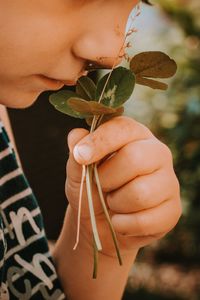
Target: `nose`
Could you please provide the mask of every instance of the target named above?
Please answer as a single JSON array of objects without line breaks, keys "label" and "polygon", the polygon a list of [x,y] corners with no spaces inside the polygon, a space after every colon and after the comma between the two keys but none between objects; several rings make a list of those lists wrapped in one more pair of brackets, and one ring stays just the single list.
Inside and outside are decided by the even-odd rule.
[{"label": "nose", "polygon": [[73,54],[80,59],[84,61],[87,70],[96,69],[102,69],[100,68],[110,69],[113,67],[118,65],[121,61],[124,55],[125,34],[120,34],[115,30],[108,32],[108,28],[104,31],[96,32],[92,31],[88,32],[81,36],[74,45],[73,50]]}]

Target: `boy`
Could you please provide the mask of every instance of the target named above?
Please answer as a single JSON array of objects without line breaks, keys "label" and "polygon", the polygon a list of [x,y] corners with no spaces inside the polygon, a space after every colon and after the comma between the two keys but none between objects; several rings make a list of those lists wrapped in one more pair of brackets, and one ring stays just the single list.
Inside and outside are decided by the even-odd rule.
[{"label": "boy", "polygon": [[[84,129],[74,129],[68,136],[70,155],[67,166],[66,192],[69,202],[62,230],[53,253],[53,262],[49,254],[39,209],[32,193],[15,158],[3,125],[1,125],[0,169],[1,173],[1,233],[0,263],[1,271],[1,298],[8,299],[62,299],[66,297],[71,300],[92,299],[117,300],[121,298],[129,271],[140,248],[163,236],[175,226],[181,214],[179,187],[173,168],[171,155],[169,149],[154,137],[147,128],[133,120],[125,117],[118,117],[98,128],[95,133],[90,134]],[[0,0],[0,102],[3,106],[19,108],[24,108],[34,103],[40,93],[46,90],[56,90],[65,85],[71,85],[76,83],[77,78],[81,76],[89,63],[112,66],[123,43],[126,23],[129,14],[138,1],[134,0],[109,0],[40,0],[30,1],[24,0],[6,1]],[[103,249],[99,256],[99,272],[96,281],[91,278],[93,259],[91,243],[91,228],[87,205],[83,205],[81,225],[80,243],[76,251],[73,251],[76,233],[77,208],[82,165],[96,162],[114,152],[114,156],[100,165],[99,170],[101,182],[112,217],[113,225],[117,233],[123,260],[123,267],[118,266],[115,256],[112,241],[96,196],[95,200],[95,211]]]}]

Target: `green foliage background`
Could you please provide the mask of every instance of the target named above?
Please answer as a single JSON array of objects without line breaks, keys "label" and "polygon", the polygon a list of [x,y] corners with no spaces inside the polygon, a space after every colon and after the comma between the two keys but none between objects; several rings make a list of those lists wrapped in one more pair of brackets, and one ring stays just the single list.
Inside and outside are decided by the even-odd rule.
[{"label": "green foliage background", "polygon": [[[138,90],[138,95],[143,95],[143,101],[141,105],[136,99],[135,111],[127,107],[128,114],[147,124],[160,139],[170,147],[173,153],[175,169],[181,185],[181,190],[183,205],[183,216],[173,232],[155,246],[141,252],[142,260],[146,259],[148,263],[154,263],[155,269],[163,264],[167,264],[178,267],[184,272],[197,272],[199,277],[200,263],[200,171],[200,2],[197,0],[162,0],[158,2],[154,1],[155,6],[153,9],[160,9],[161,16],[168,22],[169,30],[176,31],[176,35],[169,35],[179,41],[170,40],[166,49],[168,54],[175,59],[178,65],[178,73],[171,83],[170,88],[167,93],[146,91],[142,88]],[[133,295],[138,299],[172,299],[176,300],[181,299],[196,300],[200,300],[200,277],[197,284],[194,284],[193,279],[188,283],[192,286],[187,286],[178,293],[178,287],[179,283],[177,278],[177,290],[167,289],[163,286],[158,289],[154,288],[153,291],[146,286],[139,285],[132,294],[127,294],[125,299],[133,299]],[[161,43],[169,37],[168,32],[163,32],[162,36],[158,37]],[[131,283],[134,288],[134,276]],[[140,108],[138,113],[137,107]]]}]

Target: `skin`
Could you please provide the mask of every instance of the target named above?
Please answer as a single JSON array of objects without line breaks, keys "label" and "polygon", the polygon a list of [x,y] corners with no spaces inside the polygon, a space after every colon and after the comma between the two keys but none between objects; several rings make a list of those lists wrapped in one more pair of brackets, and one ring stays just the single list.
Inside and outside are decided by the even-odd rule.
[{"label": "skin", "polygon": [[[120,300],[123,292],[130,269],[140,248],[160,238],[170,231],[176,224],[181,214],[181,209],[179,185],[173,169],[172,157],[169,149],[154,136],[146,127],[132,119],[125,117],[118,117],[104,124],[91,134],[84,129],[75,129],[68,135],[68,143],[70,150],[70,156],[67,165],[66,193],[68,197],[69,204],[61,233],[54,250],[53,254],[59,276],[66,294],[70,300],[101,300]],[[34,103],[41,91],[58,89],[65,84],[75,83],[89,61],[112,67],[115,62],[124,41],[124,32],[128,16],[137,1],[127,0],[122,4],[121,0],[76,0],[40,0],[30,1],[24,0],[6,1],[0,0],[0,104],[10,107],[24,108]],[[117,233],[123,260],[123,267],[118,266],[110,234],[103,217],[96,190],[94,185],[94,196],[95,211],[99,230],[103,245],[103,250],[99,257],[99,272],[97,280],[91,279],[93,260],[91,242],[91,229],[86,198],[84,190],[80,238],[79,246],[76,251],[72,250],[75,242],[77,217],[78,197],[81,177],[82,165],[100,161],[106,156],[114,153],[109,160],[103,160],[99,166],[100,178],[112,219],[113,225]],[[58,80],[50,81],[43,78],[46,76]]]}]

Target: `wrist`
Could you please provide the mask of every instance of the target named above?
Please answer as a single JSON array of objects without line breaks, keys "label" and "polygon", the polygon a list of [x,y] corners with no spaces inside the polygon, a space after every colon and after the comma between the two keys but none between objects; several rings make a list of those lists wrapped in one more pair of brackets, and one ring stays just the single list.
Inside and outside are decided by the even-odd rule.
[{"label": "wrist", "polygon": [[[93,267],[93,255],[92,238],[90,241],[90,235],[83,230],[81,231],[80,242],[75,252],[73,249],[75,243],[76,233],[76,218],[71,207],[68,207],[62,232],[54,250],[54,258],[58,274],[65,293],[70,300],[93,300],[94,298],[97,300],[103,299],[108,300],[120,300],[124,290],[128,276],[136,255],[136,252],[127,255],[123,255],[123,265],[119,266],[117,259],[113,256],[106,253],[99,253],[99,266],[97,279],[92,279]],[[82,226],[86,226],[85,222]]]},{"label": "wrist", "polygon": [[[66,247],[74,248],[76,242],[77,232],[77,213],[72,209],[70,205],[68,205],[62,230],[60,237],[57,243],[58,245],[60,240],[62,240],[62,244]],[[103,215],[97,217],[97,225],[99,232],[100,239],[102,244],[102,249],[99,253],[100,256],[104,256],[114,260],[118,263],[117,258],[116,252],[112,238],[107,224]],[[77,248],[74,252],[79,251],[84,251],[85,255],[88,254],[88,256],[93,258],[93,235],[90,222],[90,218],[85,218],[81,220],[79,240]],[[134,246],[129,247],[129,238],[120,235],[118,236],[119,244],[121,255],[123,260],[131,259],[137,255],[139,248]]]}]

